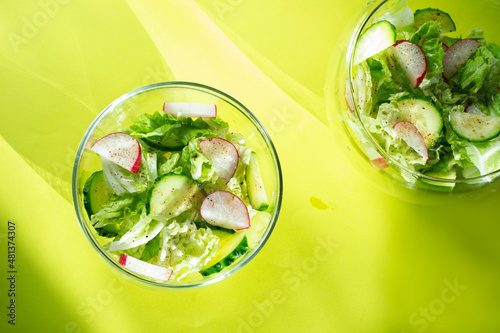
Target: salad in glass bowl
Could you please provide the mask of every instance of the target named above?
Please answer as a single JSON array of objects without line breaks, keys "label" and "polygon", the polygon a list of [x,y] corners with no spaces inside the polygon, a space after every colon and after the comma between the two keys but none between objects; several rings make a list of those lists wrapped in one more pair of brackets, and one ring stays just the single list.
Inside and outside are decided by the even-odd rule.
[{"label": "salad in glass bowl", "polygon": [[[494,42],[495,35],[486,33],[479,27],[465,31],[444,8],[430,7],[410,7],[406,1],[392,2],[380,1],[374,3],[352,37],[348,58],[347,79],[344,92],[344,111],[340,116],[344,129],[360,151],[379,173],[386,174],[407,188],[427,191],[465,192],[482,187],[500,176],[500,46]],[[419,1],[409,2],[416,5]]]},{"label": "salad in glass bowl", "polygon": [[[201,285],[220,280],[246,264],[261,248],[269,236],[278,217],[281,200],[281,174],[277,156],[269,137],[254,116],[238,102],[227,95],[212,88],[192,83],[168,82],[140,88],[120,98],[105,109],[89,128],[82,141],[75,161],[73,187],[75,208],[81,225],[85,233],[104,258],[122,271],[143,281],[167,287],[181,287]],[[232,120],[231,125],[223,119]]]}]

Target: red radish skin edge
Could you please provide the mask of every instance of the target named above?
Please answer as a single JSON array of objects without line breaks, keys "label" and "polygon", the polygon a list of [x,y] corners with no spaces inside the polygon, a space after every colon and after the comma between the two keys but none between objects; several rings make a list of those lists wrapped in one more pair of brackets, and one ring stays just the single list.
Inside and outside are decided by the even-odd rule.
[{"label": "red radish skin edge", "polygon": [[139,157],[133,167],[132,167],[130,171],[133,173],[137,173],[139,170],[141,162],[141,158],[140,157],[142,154],[142,150],[140,144],[139,146]]},{"label": "red radish skin edge", "polygon": [[[121,253],[119,259],[119,264],[123,266],[127,267],[127,261],[128,255]],[[165,281],[167,281],[171,278],[173,271],[172,269],[166,269],[167,273]],[[145,264],[149,265],[154,266],[154,265],[144,262]],[[134,258],[135,259],[139,261],[141,260]],[[161,266],[158,266],[158,268],[161,268]],[[139,273],[138,271],[137,273]]]},{"label": "red radish skin edge", "polygon": [[127,255],[125,254],[121,254],[119,259],[119,263],[124,266],[126,265],[127,257]]},{"label": "red radish skin edge", "polygon": [[384,158],[376,151],[376,149],[369,144],[362,144],[363,147],[368,158],[369,158],[372,165],[377,171],[388,167],[388,165]]},{"label": "red radish skin edge", "polygon": [[378,171],[384,169],[388,167],[388,165],[384,158],[380,157],[381,158],[373,159],[372,158],[371,163],[374,168]]},{"label": "red radish skin edge", "polygon": [[[90,150],[94,151],[99,154],[98,152],[93,149],[96,145],[98,143],[102,140],[108,137],[118,135],[124,135],[128,136],[133,139],[135,144],[137,148],[137,152],[133,152],[137,154],[137,155],[136,159],[133,165],[129,168],[128,165],[126,166],[118,164],[119,165],[123,167],[133,173],[137,173],[139,169],[141,162],[142,150],[140,145],[138,141],[134,138],[128,134],[120,132],[114,132],[116,133],[111,133],[101,138],[94,143],[90,148]],[[104,158],[108,158],[108,159],[116,164],[117,164],[114,160],[109,158],[108,156],[103,156]]]}]

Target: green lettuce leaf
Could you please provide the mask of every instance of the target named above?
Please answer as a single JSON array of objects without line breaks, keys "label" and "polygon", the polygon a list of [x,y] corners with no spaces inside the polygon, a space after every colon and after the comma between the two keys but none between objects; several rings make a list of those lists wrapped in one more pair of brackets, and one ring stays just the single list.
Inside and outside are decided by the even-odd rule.
[{"label": "green lettuce leaf", "polygon": [[500,140],[493,140],[485,142],[474,143],[463,140],[458,140],[453,142],[452,146],[456,157],[462,160],[464,168],[463,175],[468,178],[487,174],[500,169]]},{"label": "green lettuce leaf", "polygon": [[202,154],[199,143],[206,138],[200,137],[192,140],[187,144],[182,151],[181,156],[179,162],[183,169],[183,173],[190,175],[194,179],[203,184],[215,184],[219,178],[216,173],[214,169],[207,158]]},{"label": "green lettuce leaf", "polygon": [[381,104],[389,101],[391,94],[394,94],[401,90],[401,85],[392,79],[392,74],[385,57],[379,57],[378,60],[375,56],[367,60],[367,65],[368,63],[372,84],[372,101],[375,108]]},{"label": "green lettuce leaf", "polygon": [[413,35],[410,39],[410,41],[420,46],[425,54],[427,62],[427,67],[426,78],[430,79],[435,76],[441,74],[443,71],[442,62],[444,55],[444,51],[441,45],[441,40],[440,42],[441,35],[440,31],[441,27],[436,21],[429,21],[422,25]]},{"label": "green lettuce leaf", "polygon": [[485,37],[484,32],[480,29],[472,29],[469,34],[466,38],[467,39],[473,39],[479,41],[480,43],[484,43],[485,41]]},{"label": "green lettuce leaf", "polygon": [[228,124],[218,117],[206,119],[199,118],[195,119],[181,116],[177,117],[163,112],[158,111],[152,114],[142,114],[137,117],[132,125],[125,132],[138,139],[145,139],[146,144],[150,145],[157,149],[176,150],[186,145],[194,138],[201,137],[219,137],[224,135],[228,128]]},{"label": "green lettuce leaf", "polygon": [[145,208],[146,196],[144,193],[140,194],[127,194],[129,193],[118,196],[112,196],[109,202],[104,205],[98,212],[92,215],[90,223],[92,224],[100,236],[111,237],[120,236],[124,234],[140,220]]},{"label": "green lettuce leaf", "polygon": [[486,45],[481,45],[466,63],[459,71],[460,83],[461,89],[472,95],[477,94],[484,86],[484,91],[487,93],[498,93],[500,86],[500,60],[495,57],[495,56]]},{"label": "green lettuce leaf", "polygon": [[167,152],[160,157],[159,162],[158,175],[160,176],[169,173],[173,173],[178,174],[182,173],[182,168],[179,164],[179,162],[181,154],[178,152]]},{"label": "green lettuce leaf", "polygon": [[500,46],[494,43],[490,43],[486,45],[486,46],[491,53],[496,57],[494,58],[500,59]]},{"label": "green lettuce leaf", "polygon": [[470,142],[459,137],[450,127],[448,123],[446,123],[446,139],[450,144],[453,151],[453,155],[458,164],[462,166],[462,174],[464,178],[469,178],[487,174],[500,169],[500,137],[486,142]]},{"label": "green lettuce leaf", "polygon": [[148,261],[157,256],[159,252],[160,239],[160,235],[158,232],[158,235],[148,242],[146,244],[141,254],[140,260],[147,261]]},{"label": "green lettuce leaf", "polygon": [[487,104],[487,109],[489,110],[490,114],[485,113],[485,114],[495,116],[499,116],[500,118],[500,92],[489,97]]}]

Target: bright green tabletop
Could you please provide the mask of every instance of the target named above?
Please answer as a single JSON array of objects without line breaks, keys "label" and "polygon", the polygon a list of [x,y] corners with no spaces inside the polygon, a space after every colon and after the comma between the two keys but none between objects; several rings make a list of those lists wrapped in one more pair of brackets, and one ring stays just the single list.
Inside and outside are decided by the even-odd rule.
[{"label": "bright green tabletop", "polygon": [[[240,0],[115,0],[101,1],[25,0],[0,3],[0,192],[1,256],[2,332],[408,332],[500,332],[500,242],[499,193],[451,207],[413,205],[391,197],[366,182],[346,158],[336,133],[326,126],[324,89],[331,52],[346,47],[338,43],[342,28],[364,1]],[[238,99],[260,119],[276,145],[284,176],[283,204],[279,220],[268,242],[254,260],[235,275],[210,287],[176,291],[153,289],[124,277],[104,262],[87,241],[76,220],[70,193],[72,164],[79,141],[94,117],[115,98],[142,85],[169,80],[193,81],[215,87]],[[8,222],[15,226],[15,268],[8,261]],[[15,300],[15,326],[8,324],[11,300]],[[15,286],[7,279],[15,274]]]}]

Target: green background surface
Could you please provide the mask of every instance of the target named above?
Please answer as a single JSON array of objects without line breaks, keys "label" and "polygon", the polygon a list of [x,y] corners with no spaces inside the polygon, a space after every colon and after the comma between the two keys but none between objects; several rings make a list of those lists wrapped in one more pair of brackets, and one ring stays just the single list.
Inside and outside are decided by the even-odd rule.
[{"label": "green background surface", "polygon": [[[499,193],[453,205],[420,206],[401,201],[373,187],[347,159],[338,131],[327,126],[324,91],[331,56],[345,50],[344,29],[365,2],[361,1],[170,0],[162,1],[25,0],[0,3],[0,239],[2,331],[37,332],[352,332],[500,332],[500,254]],[[239,272],[225,280],[209,287],[176,291],[152,288],[121,276],[99,257],[78,226],[70,195],[72,165],[79,141],[93,118],[114,99],[131,90],[147,84],[170,80],[192,81],[210,85],[238,99],[259,118],[275,143],[283,167],[284,187],[282,212],[272,236],[257,257]],[[16,223],[16,326],[8,325],[9,306],[8,221]]]}]

